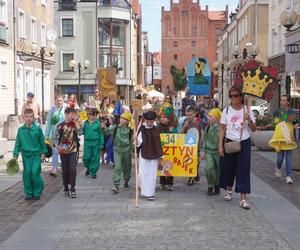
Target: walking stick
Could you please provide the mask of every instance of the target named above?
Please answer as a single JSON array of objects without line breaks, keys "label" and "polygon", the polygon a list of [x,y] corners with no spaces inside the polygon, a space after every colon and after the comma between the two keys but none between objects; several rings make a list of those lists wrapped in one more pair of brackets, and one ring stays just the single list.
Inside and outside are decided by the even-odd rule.
[{"label": "walking stick", "polygon": [[136,187],[135,198],[135,205],[137,209],[139,206],[139,188],[138,181],[139,183],[138,172],[138,167],[137,150],[137,131],[138,113],[135,109],[134,112],[134,124],[133,128],[134,142],[134,156],[135,174]]}]

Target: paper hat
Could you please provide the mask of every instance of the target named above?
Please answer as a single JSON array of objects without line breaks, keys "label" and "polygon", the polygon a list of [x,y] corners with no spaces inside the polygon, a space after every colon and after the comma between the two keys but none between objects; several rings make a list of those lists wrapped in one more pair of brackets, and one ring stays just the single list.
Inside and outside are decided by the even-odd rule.
[{"label": "paper hat", "polygon": [[133,121],[131,113],[126,111],[127,112],[122,113],[121,117],[119,118],[126,119],[128,122],[129,120],[129,125],[132,129],[133,127]]},{"label": "paper hat", "polygon": [[7,169],[6,170],[7,175],[11,175],[9,176],[13,175],[19,171],[19,165],[16,159],[12,158],[14,159],[9,160],[6,164]]},{"label": "paper hat", "polygon": [[214,108],[210,110],[208,114],[210,116],[216,117],[216,118],[220,119],[222,114],[222,113],[218,108]]}]

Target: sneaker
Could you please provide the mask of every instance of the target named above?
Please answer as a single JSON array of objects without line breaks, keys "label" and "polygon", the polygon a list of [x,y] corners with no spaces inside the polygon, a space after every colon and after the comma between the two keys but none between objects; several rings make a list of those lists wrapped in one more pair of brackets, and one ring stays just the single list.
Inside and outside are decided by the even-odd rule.
[{"label": "sneaker", "polygon": [[124,189],[127,190],[129,189],[128,181],[125,181],[124,184]]},{"label": "sneaker", "polygon": [[35,196],[34,195],[33,200],[40,200],[40,197],[39,196]]},{"label": "sneaker", "polygon": [[160,185],[160,190],[166,190],[166,185]]},{"label": "sneaker", "polygon": [[150,201],[154,201],[155,200],[154,196],[151,196],[147,198],[149,202]]},{"label": "sneaker", "polygon": [[276,167],[275,176],[279,178],[281,177],[281,169],[280,169]]},{"label": "sneaker", "polygon": [[32,200],[32,196],[27,196],[23,199],[28,200]]},{"label": "sneaker", "polygon": [[97,175],[91,175],[92,178],[96,179],[97,177]]},{"label": "sneaker", "polygon": [[290,176],[287,176],[286,179],[286,183],[289,184],[293,184],[293,182]]},{"label": "sneaker", "polygon": [[215,186],[213,193],[213,195],[219,195],[220,194],[220,190],[219,186]]},{"label": "sneaker", "polygon": [[188,186],[190,186],[194,185],[194,180],[195,182],[194,177],[190,177],[188,181]]},{"label": "sneaker", "polygon": [[67,196],[67,198],[70,194],[68,190],[67,190],[65,191],[64,192],[65,196]]},{"label": "sneaker", "polygon": [[70,198],[76,198],[77,196],[76,192],[74,191],[73,190],[70,194]]},{"label": "sneaker", "polygon": [[114,185],[112,188],[112,190],[115,194],[119,193],[119,187],[118,187]]},{"label": "sneaker", "polygon": [[207,193],[208,196],[212,196],[213,194],[213,188],[211,187],[209,187]]},{"label": "sneaker", "polygon": [[90,171],[88,170],[86,170],[85,175],[88,176],[89,176]]},{"label": "sneaker", "polygon": [[169,185],[167,188],[168,191],[173,191],[174,190],[173,185]]}]

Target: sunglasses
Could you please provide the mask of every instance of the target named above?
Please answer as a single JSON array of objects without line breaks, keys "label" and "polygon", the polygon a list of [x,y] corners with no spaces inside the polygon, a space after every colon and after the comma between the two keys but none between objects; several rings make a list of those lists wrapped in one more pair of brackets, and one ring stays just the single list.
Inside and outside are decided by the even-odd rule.
[{"label": "sunglasses", "polygon": [[240,97],[240,95],[229,95],[229,98],[236,98]]},{"label": "sunglasses", "polygon": [[95,113],[89,113],[89,115],[95,116],[97,114]]}]

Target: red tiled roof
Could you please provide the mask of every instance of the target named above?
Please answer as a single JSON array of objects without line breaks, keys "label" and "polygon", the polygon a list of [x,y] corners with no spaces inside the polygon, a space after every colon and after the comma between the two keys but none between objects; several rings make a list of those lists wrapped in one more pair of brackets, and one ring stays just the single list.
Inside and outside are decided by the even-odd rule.
[{"label": "red tiled roof", "polygon": [[208,18],[211,20],[226,20],[226,15],[224,11],[209,11],[208,14]]}]

